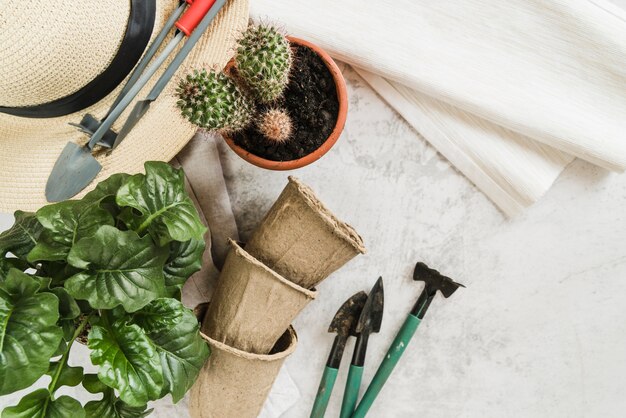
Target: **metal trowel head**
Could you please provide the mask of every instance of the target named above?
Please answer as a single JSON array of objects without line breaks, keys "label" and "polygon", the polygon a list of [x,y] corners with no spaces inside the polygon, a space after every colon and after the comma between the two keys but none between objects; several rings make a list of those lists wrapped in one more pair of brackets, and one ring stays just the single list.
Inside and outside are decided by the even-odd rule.
[{"label": "metal trowel head", "polygon": [[360,291],[352,296],[344,302],[335,315],[327,331],[331,333],[336,333],[341,336],[352,336],[356,335],[356,324],[361,313],[363,307],[367,299],[367,293]]},{"label": "metal trowel head", "polygon": [[433,294],[438,290],[442,293],[445,298],[449,297],[460,287],[465,287],[465,286],[454,281],[450,278],[441,274],[437,270],[429,268],[425,263],[418,262],[415,268],[413,278],[416,281],[423,281],[429,294]]},{"label": "metal trowel head", "polygon": [[372,288],[364,305],[356,327],[356,332],[361,333],[365,331],[372,332],[379,332],[381,327],[384,307],[384,293],[382,277],[380,277]]},{"label": "metal trowel head", "polygon": [[48,202],[56,202],[66,200],[71,198],[77,194],[93,181],[102,168],[100,164],[93,156],[90,148],[70,142],[65,147],[56,162],[47,181],[45,192],[46,198]]}]

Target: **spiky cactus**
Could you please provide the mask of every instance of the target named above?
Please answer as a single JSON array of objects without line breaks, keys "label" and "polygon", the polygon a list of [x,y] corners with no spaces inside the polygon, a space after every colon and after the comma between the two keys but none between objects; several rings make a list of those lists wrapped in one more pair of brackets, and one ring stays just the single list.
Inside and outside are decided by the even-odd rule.
[{"label": "spiky cactus", "polygon": [[179,98],[177,105],[181,110],[183,116],[196,125],[209,130],[218,131],[226,133],[242,130],[251,123],[253,114],[253,107],[237,85],[224,73],[213,70],[203,70],[195,70],[193,74],[187,75],[185,79],[181,81],[177,90]]},{"label": "spiky cactus", "polygon": [[240,76],[246,83],[259,102],[270,103],[281,97],[288,83],[293,58],[289,41],[275,27],[267,25],[250,25],[239,41],[235,60]]},{"label": "spiky cactus", "polygon": [[291,119],[285,110],[279,109],[270,109],[261,115],[257,123],[258,130],[270,141],[281,143],[290,139],[293,129],[293,124]]}]

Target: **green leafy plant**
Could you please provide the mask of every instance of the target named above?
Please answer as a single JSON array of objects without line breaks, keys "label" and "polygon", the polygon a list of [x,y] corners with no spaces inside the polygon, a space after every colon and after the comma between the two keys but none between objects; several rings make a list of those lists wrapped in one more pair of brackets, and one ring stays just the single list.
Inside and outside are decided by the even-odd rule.
[{"label": "green leafy plant", "polygon": [[260,24],[262,25],[250,25],[239,40],[235,60],[238,72],[257,100],[263,103],[271,103],[281,97],[289,81],[289,76],[293,60],[293,56],[290,44],[284,35],[274,26]]},{"label": "green leafy plant", "polygon": [[[205,229],[184,187],[183,173],[164,163],[149,162],[144,165],[146,173],[134,175],[117,174],[102,182],[82,199],[47,205],[35,213],[15,212],[15,224],[0,236],[0,396],[29,387],[46,374],[51,377],[47,389],[38,389],[22,398],[18,405],[5,408],[1,418],[26,417],[96,417],[100,418],[143,417],[149,414],[146,403],[170,394],[175,402],[179,401],[193,384],[210,351],[200,336],[198,323],[193,313],[180,302],[181,288],[189,276],[200,269]],[[82,367],[69,366],[68,361],[72,346],[78,341],[86,341],[92,363],[99,368],[97,374],[85,374]],[[61,386],[75,386],[81,384],[89,393],[101,394],[101,399],[83,404],[68,396],[54,396]]]},{"label": "green leafy plant", "polygon": [[187,75],[185,79],[181,81],[177,90],[179,98],[177,103],[184,117],[196,125],[206,129],[224,132],[234,132],[245,128],[251,123],[253,112],[253,105],[249,102],[235,82],[223,73],[212,70],[207,71],[203,69],[202,71],[195,70],[193,74]]}]

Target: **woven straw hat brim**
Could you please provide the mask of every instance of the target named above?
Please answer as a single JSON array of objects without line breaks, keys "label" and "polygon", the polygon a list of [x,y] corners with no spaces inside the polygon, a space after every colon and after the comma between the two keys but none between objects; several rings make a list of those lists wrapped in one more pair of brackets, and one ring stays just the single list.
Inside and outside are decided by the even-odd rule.
[{"label": "woven straw hat brim", "polygon": [[[97,178],[76,197],[81,197],[98,183],[115,173],[123,172],[132,174],[142,172],[144,162],[149,160],[170,161],[194,135],[195,128],[181,116],[176,104],[176,87],[180,78],[193,69],[203,67],[223,68],[234,52],[237,37],[248,24],[248,0],[230,0],[223,8],[166,88],[133,130],[112,153],[100,152],[95,156],[103,167]],[[44,119],[23,118],[0,113],[0,212],[10,212],[16,210],[34,211],[47,203],[44,193],[46,182],[56,160],[67,143],[71,141],[82,145],[88,141],[87,136],[68,123],[79,123],[85,113],[89,113],[99,118],[103,117],[121,89],[123,84],[104,99],[91,107],[63,117]],[[158,12],[153,34],[154,38],[178,2],[171,1],[171,9]],[[167,66],[163,65],[135,100],[143,99]],[[120,129],[133,106],[133,101],[113,127],[116,131]]]}]

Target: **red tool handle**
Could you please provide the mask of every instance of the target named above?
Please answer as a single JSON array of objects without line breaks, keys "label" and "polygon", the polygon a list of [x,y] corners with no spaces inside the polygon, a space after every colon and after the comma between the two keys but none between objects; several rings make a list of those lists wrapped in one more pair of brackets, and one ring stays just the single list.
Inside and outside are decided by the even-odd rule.
[{"label": "red tool handle", "polygon": [[176,22],[175,26],[187,36],[189,36],[214,4],[216,0],[195,0],[187,2],[191,4],[180,19]]}]

